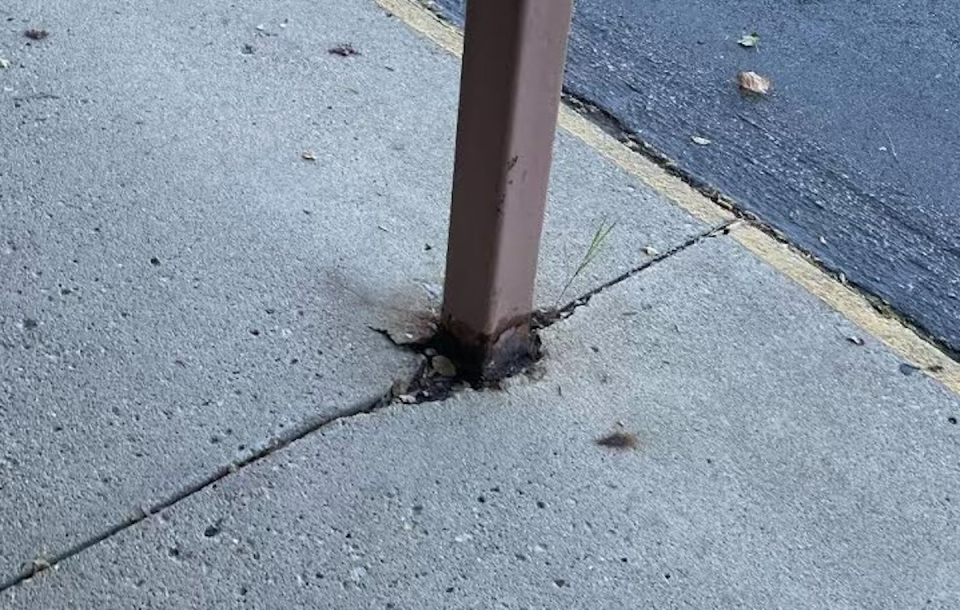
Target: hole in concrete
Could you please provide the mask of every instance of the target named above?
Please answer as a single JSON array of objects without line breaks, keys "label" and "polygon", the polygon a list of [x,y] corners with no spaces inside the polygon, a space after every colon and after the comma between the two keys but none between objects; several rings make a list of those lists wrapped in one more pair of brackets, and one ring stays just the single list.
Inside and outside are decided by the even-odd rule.
[{"label": "hole in concrete", "polygon": [[419,368],[409,381],[395,381],[386,402],[396,400],[405,404],[415,404],[443,400],[458,392],[468,388],[478,390],[503,388],[502,382],[519,374],[527,374],[532,378],[542,378],[535,366],[542,358],[541,344],[537,331],[542,327],[535,319],[528,331],[505,332],[488,350],[497,353],[498,359],[482,354],[480,349],[466,348],[442,330],[437,331],[438,323],[434,316],[427,320],[433,314],[424,314],[423,318],[432,333],[417,337],[410,333],[398,333],[382,328],[370,328],[383,335],[395,345],[421,355],[423,359]]}]

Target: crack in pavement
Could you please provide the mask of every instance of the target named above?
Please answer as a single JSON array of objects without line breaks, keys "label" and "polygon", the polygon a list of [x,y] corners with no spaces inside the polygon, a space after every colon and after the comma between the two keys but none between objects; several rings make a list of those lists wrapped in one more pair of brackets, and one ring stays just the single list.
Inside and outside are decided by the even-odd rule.
[{"label": "crack in pavement", "polygon": [[742,219],[732,219],[693,236],[667,251],[652,257],[636,267],[631,269],[572,300],[562,307],[543,309],[534,313],[534,329],[539,330],[551,326],[559,321],[569,318],[580,308],[588,304],[591,299],[602,292],[627,280],[647,269],[661,263],[670,258],[698,244],[707,239],[729,234],[734,227],[744,222]]},{"label": "crack in pavement", "polygon": [[160,512],[171,507],[242,469],[255,463],[327,426],[340,420],[374,412],[392,402],[392,395],[389,391],[374,400],[355,405],[337,414],[311,417],[281,435],[270,438],[265,446],[240,459],[219,468],[213,473],[199,481],[190,485],[147,507],[138,508],[139,512],[107,528],[100,533],[78,543],[64,551],[51,556],[37,557],[25,563],[19,574],[5,581],[0,581],[0,593],[52,569],[60,563],[114,536]]},{"label": "crack in pavement", "polygon": [[[369,327],[374,331],[384,336],[396,347],[415,354],[423,358],[419,368],[407,381],[397,381],[391,389],[394,398],[405,404],[418,404],[444,400],[469,388],[480,391],[490,389],[502,389],[504,379],[488,379],[472,377],[464,374],[442,333],[438,331],[438,320],[432,320],[432,333],[406,340],[399,339],[387,328]],[[518,363],[514,371],[508,378],[524,375],[535,378],[541,373],[538,364],[542,358],[540,331],[570,317],[581,307],[587,305],[592,298],[607,289],[628,280],[641,272],[674,256],[706,239],[728,234],[741,220],[733,219],[694,235],[672,248],[645,261],[637,266],[575,298],[560,308],[539,309],[533,312],[531,323],[534,346],[533,358],[529,361]]]},{"label": "crack in pavement", "polygon": [[[0,583],[0,593],[53,569],[60,563],[119,534],[158,513],[173,506],[248,466],[256,463],[335,422],[375,412],[393,403],[408,404],[441,401],[467,389],[500,389],[500,384],[471,384],[458,375],[437,374],[435,359],[444,357],[430,342],[399,344],[383,329],[372,329],[386,336],[395,346],[415,353],[425,358],[407,381],[395,382],[379,397],[371,401],[357,404],[336,414],[308,418],[282,435],[274,436],[261,448],[244,457],[219,468],[208,476],[146,507],[139,507],[138,512],[61,552],[51,556],[37,557],[25,562],[19,574]],[[645,261],[641,264],[575,298],[562,307],[537,310],[533,315],[534,333],[570,317],[580,308],[587,305],[593,297],[682,252],[708,239],[727,234],[742,220],[735,219],[697,234],[674,247]],[[518,373],[536,377],[536,362]]]}]

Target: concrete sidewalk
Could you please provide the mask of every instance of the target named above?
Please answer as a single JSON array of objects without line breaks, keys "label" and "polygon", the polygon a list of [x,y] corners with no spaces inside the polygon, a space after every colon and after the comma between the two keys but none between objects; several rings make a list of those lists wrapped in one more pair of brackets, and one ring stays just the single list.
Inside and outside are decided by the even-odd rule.
[{"label": "concrete sidewalk", "polygon": [[[716,230],[725,220],[696,220],[581,141],[563,133],[559,138],[539,284],[542,305],[553,305],[601,221],[618,222],[599,259],[565,296],[579,295],[650,261],[652,252],[678,251],[613,286],[543,333],[547,354],[542,370],[499,391],[464,391],[443,402],[370,409],[420,362],[370,329],[395,326],[436,305],[443,263],[459,63],[367,0],[315,3],[290,0],[237,9],[207,0],[172,9],[160,1],[95,7],[18,1],[1,10],[0,53],[12,66],[0,72],[0,248],[0,577],[3,607],[665,607],[955,607],[959,606],[960,400]],[[595,441],[615,431],[635,445],[614,450]],[[46,27],[50,37],[32,42],[21,35],[26,27]],[[54,560],[55,567],[23,582],[24,569]],[[360,53],[345,57],[328,51],[347,42]],[[249,464],[259,451],[299,440]]]}]

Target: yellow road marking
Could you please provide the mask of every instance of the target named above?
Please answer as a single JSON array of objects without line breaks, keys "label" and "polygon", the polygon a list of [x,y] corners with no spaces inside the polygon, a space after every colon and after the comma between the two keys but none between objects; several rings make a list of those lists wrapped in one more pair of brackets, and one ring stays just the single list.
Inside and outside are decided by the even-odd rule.
[{"label": "yellow road marking", "polygon": [[[882,342],[900,357],[939,381],[960,396],[960,364],[897,320],[880,314],[864,297],[835,279],[794,249],[754,226],[739,222],[731,231],[731,237],[742,246],[839,312],[856,325]],[[700,221],[713,226],[732,220],[734,215],[642,155],[637,153],[586,118],[566,106],[561,106],[558,121],[561,128],[577,137],[645,184]],[[458,57],[462,56],[463,38],[459,30],[443,21],[414,0],[375,0],[381,7],[448,52]]]}]

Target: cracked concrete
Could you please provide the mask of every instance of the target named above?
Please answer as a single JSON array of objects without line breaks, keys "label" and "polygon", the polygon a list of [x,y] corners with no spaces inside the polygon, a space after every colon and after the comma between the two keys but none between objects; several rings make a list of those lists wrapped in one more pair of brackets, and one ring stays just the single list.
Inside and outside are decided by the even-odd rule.
[{"label": "cracked concrete", "polygon": [[[0,104],[6,108],[0,127],[0,511],[0,581],[16,576],[34,558],[56,557],[204,482],[228,465],[250,459],[307,422],[342,415],[378,399],[395,379],[410,376],[418,362],[371,331],[435,306],[441,278],[454,136],[458,64],[365,0],[316,5],[295,0],[226,7],[210,0],[173,8],[167,3],[122,1],[92,8],[65,1],[38,3],[15,0],[4,5],[0,47],[14,67],[0,72]],[[618,222],[597,262],[571,287],[578,294],[640,265],[646,245],[663,252],[710,228],[684,214],[574,137],[559,135],[538,287],[540,303],[553,303],[600,221]],[[40,42],[23,38],[22,30],[42,25],[51,35]],[[331,55],[328,48],[350,42],[360,55]]]},{"label": "cracked concrete", "polygon": [[[339,420],[57,566],[54,570],[1,594],[10,607],[134,608],[159,601],[168,606],[253,607],[333,605],[340,608],[501,607],[957,607],[960,595],[954,576],[959,565],[960,541],[952,525],[960,515],[953,493],[960,481],[960,435],[948,418],[960,410],[960,400],[926,376],[903,374],[900,361],[867,336],[859,346],[845,339],[856,331],[847,321],[723,236],[703,241],[598,295],[574,315],[543,332],[550,359],[541,379],[516,379],[503,393],[466,391],[445,402],[388,408]],[[615,451],[596,444],[613,430],[635,435],[635,447]]]},{"label": "cracked concrete", "polygon": [[[414,394],[399,393],[395,385],[372,402],[341,411],[335,414],[310,418],[291,429],[271,438],[260,448],[219,469],[208,476],[150,505],[142,505],[138,511],[121,522],[108,527],[102,532],[54,555],[38,556],[22,567],[21,573],[0,584],[0,592],[37,576],[46,570],[55,568],[62,562],[181,502],[243,469],[332,424],[360,415],[368,415],[393,403],[414,404],[446,400],[470,389],[470,385],[454,376],[438,376],[433,385],[423,383],[423,378],[431,376],[428,359],[437,356],[437,351],[427,348],[414,350],[416,354],[426,351],[426,358],[403,387],[409,387],[418,382],[421,388],[414,388]],[[655,256],[637,267],[575,298],[561,309],[537,313],[537,332],[542,332],[551,326],[574,315],[576,310],[589,304],[590,300],[605,290],[612,288],[657,264],[662,263],[705,240],[727,234],[739,221],[732,221],[696,235],[666,252]],[[597,441],[601,445],[633,449],[636,438],[631,434],[614,434],[604,441]],[[545,363],[537,362],[535,366],[520,375],[541,380]],[[427,394],[418,395],[426,388]],[[513,383],[505,379],[504,384]],[[404,400],[408,396],[414,400]]]},{"label": "cracked concrete", "polygon": [[735,219],[725,222],[691,237],[663,253],[651,253],[651,257],[637,266],[573,299],[561,307],[555,308],[542,309],[535,313],[535,321],[538,328],[547,328],[553,324],[574,314],[577,309],[589,304],[591,299],[606,290],[626,281],[641,272],[663,262],[687,249],[697,245],[704,240],[729,234],[732,229],[744,221]]},{"label": "cracked concrete", "polygon": [[[0,46],[17,70],[1,73],[0,103],[12,108],[0,127],[0,579],[8,585],[21,581],[23,563],[54,566],[0,594],[9,607],[254,607],[333,605],[338,607],[539,606],[955,607],[958,602],[955,488],[960,481],[957,399],[724,237],[726,227],[695,221],[577,139],[560,134],[538,283],[539,304],[552,306],[601,222],[618,222],[596,263],[574,285],[562,321],[542,330],[548,354],[542,368],[496,392],[464,389],[442,403],[384,406],[396,379],[409,378],[420,362],[371,330],[408,320],[436,304],[443,258],[456,102],[457,63],[364,0],[317,5],[293,0],[227,8],[208,0],[173,9],[158,0],[88,8],[60,1],[6,6]],[[635,435],[636,447],[613,453],[595,442],[613,432]],[[53,32],[48,40],[25,42],[21,30],[39,24]],[[346,57],[327,50],[346,43],[360,52]]]}]

